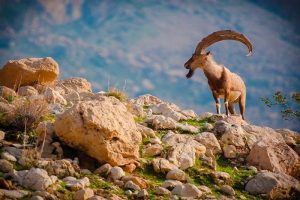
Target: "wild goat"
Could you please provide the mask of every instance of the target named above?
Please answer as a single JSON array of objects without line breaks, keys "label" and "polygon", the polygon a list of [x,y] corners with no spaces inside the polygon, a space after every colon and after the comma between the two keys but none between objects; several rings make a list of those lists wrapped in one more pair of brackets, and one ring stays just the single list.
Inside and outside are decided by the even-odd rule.
[{"label": "wild goat", "polygon": [[224,98],[224,103],[227,117],[230,113],[235,115],[234,103],[239,103],[240,114],[242,115],[242,119],[245,119],[246,92],[246,87],[242,78],[238,75],[230,71],[229,69],[222,65],[217,64],[214,60],[212,54],[209,52],[205,52],[205,49],[211,45],[219,41],[226,40],[235,40],[241,42],[247,46],[249,51],[248,55],[252,55],[252,44],[244,35],[231,30],[222,30],[213,33],[204,38],[201,42],[199,42],[192,57],[184,64],[185,68],[190,70],[186,76],[187,78],[191,78],[193,75],[195,70],[198,68],[202,69],[206,77],[207,77],[209,86],[216,104],[217,114],[221,114],[221,106],[219,101],[219,97]]}]

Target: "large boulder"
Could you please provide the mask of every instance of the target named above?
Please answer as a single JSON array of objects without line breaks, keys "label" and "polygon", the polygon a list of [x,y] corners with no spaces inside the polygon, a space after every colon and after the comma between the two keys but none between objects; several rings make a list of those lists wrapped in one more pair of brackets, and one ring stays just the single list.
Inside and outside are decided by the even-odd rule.
[{"label": "large boulder", "polygon": [[273,199],[282,198],[289,198],[296,193],[300,194],[300,186],[299,181],[292,177],[283,173],[274,173],[266,171],[261,171],[253,178],[248,182],[245,189],[250,193],[255,195],[260,194],[266,194],[269,198]]},{"label": "large boulder", "polygon": [[273,138],[266,137],[254,144],[247,158],[247,162],[251,165],[256,166],[261,169],[265,169],[274,172],[281,173],[285,173],[294,176],[299,176],[300,168],[300,163],[298,154],[289,147],[285,142],[281,142]]},{"label": "large boulder", "polygon": [[50,57],[44,58],[26,58],[18,60],[11,60],[6,63],[0,71],[0,85],[7,86],[7,87],[15,89],[20,86],[33,85],[38,83],[42,84],[46,84],[51,83],[56,80],[59,74],[59,67],[57,63]]},{"label": "large boulder", "polygon": [[72,147],[80,149],[92,157],[103,163],[108,163],[114,166],[120,166],[136,162],[139,157],[139,145],[142,139],[141,133],[137,129],[133,116],[121,102],[115,98],[102,96],[95,100],[80,102],[78,103],[62,114],[57,116],[54,126],[57,136],[67,144]]},{"label": "large boulder", "polygon": [[279,142],[285,142],[283,137],[282,136],[279,132],[277,132],[271,128],[267,127],[263,127],[252,125],[242,125],[243,131],[244,129],[245,138],[244,138],[246,142],[249,149],[252,149],[253,145],[257,142],[264,138],[268,138]]}]

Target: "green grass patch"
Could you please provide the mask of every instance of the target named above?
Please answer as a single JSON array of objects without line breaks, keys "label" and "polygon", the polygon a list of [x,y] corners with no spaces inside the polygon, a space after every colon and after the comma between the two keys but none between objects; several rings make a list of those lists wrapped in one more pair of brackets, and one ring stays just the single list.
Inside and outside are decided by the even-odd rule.
[{"label": "green grass patch", "polygon": [[14,101],[15,97],[16,96],[10,95],[8,95],[7,100],[10,104],[11,103]]},{"label": "green grass patch", "polygon": [[138,116],[140,117],[135,117],[134,119],[136,123],[141,123],[145,122],[146,118],[145,116]]},{"label": "green grass patch", "polygon": [[207,131],[206,127],[205,129],[205,124],[207,123],[214,124],[214,121],[211,120],[211,118],[206,118],[199,120],[191,119],[185,120],[181,120],[180,123],[184,124],[188,124],[199,128],[199,131],[202,132]]},{"label": "green grass patch", "polygon": [[0,172],[0,177],[3,177],[4,175],[4,173],[2,172]]},{"label": "green grass patch", "polygon": [[58,192],[65,193],[66,189],[67,191],[66,184],[63,180],[60,184],[60,185],[57,190]]},{"label": "green grass patch", "polygon": [[139,176],[143,178],[148,181],[150,187],[153,188],[160,185],[166,180],[165,177],[166,175],[162,173],[157,173],[155,172],[151,163],[145,163],[143,167],[144,168],[139,168],[135,173]]},{"label": "green grass patch", "polygon": [[156,136],[160,138],[160,139],[164,137],[163,136],[167,134],[168,131],[166,130],[160,130],[156,131]]},{"label": "green grass patch", "polygon": [[234,170],[235,165],[232,164],[228,158],[227,160],[224,156],[220,155],[216,157],[216,160],[218,165],[217,167],[217,171],[220,171],[228,173],[232,177],[233,181],[233,185],[232,186],[235,190],[237,195],[235,196],[239,197],[241,195],[245,196],[248,199],[252,200],[261,199],[261,197],[259,197],[252,195],[245,191],[245,187],[243,183],[244,180],[255,175],[256,173],[252,170],[251,170],[244,168],[239,167],[238,170]]},{"label": "green grass patch", "polygon": [[110,193],[115,194],[119,196],[123,196],[124,198],[124,191],[120,188],[109,182],[103,179],[97,175],[93,174],[89,175],[86,175],[86,177],[88,177],[90,181],[90,185],[89,187],[93,189],[104,189],[104,190],[109,192]]}]

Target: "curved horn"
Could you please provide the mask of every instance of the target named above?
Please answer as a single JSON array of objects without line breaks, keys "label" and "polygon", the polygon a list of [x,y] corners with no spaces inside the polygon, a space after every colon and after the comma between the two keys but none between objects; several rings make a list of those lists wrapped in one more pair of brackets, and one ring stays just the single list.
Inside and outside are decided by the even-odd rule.
[{"label": "curved horn", "polygon": [[252,54],[252,50],[253,48],[251,43],[247,37],[240,33],[230,30],[222,30],[220,31],[214,32],[201,40],[198,44],[195,51],[195,54],[199,54],[205,50],[206,48],[215,43],[224,40],[235,40],[240,42],[246,45],[248,48],[249,53],[246,55],[249,56]]}]

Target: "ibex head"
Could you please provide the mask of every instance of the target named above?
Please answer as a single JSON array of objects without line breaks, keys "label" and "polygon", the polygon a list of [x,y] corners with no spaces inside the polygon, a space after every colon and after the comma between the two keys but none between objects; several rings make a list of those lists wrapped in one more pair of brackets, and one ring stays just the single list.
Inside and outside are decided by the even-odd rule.
[{"label": "ibex head", "polygon": [[210,55],[210,52],[205,52],[205,49],[211,45],[219,41],[226,40],[235,40],[240,42],[244,44],[248,47],[249,52],[248,55],[252,55],[252,45],[251,43],[244,35],[231,30],[221,30],[223,31],[218,31],[211,34],[206,37],[199,42],[192,57],[184,64],[184,67],[189,70],[188,74],[185,76],[190,79],[193,75],[196,68],[202,68]]}]

